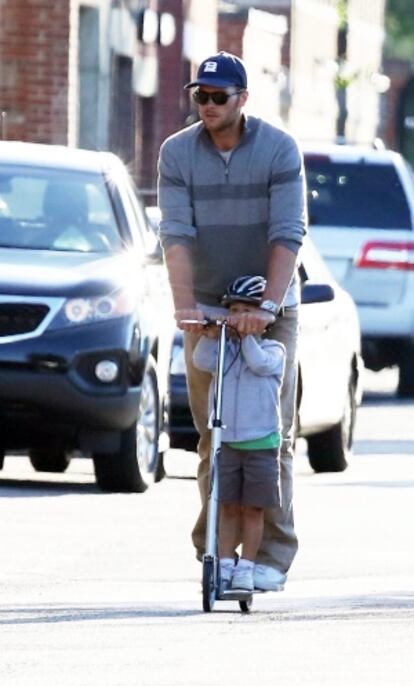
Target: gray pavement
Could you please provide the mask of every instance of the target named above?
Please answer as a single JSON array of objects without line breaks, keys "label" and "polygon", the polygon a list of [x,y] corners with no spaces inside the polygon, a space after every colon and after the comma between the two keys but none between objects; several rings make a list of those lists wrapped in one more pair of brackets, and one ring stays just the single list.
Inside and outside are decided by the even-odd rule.
[{"label": "gray pavement", "polygon": [[201,613],[200,570],[188,540],[198,502],[195,472],[197,462],[194,454],[171,451],[166,462],[170,477],[141,495],[103,495],[95,488],[90,462],[74,459],[66,475],[35,474],[25,458],[7,457],[0,481],[0,685],[5,686],[179,686],[204,686],[260,684],[330,686],[411,686],[414,682],[414,561],[412,528],[414,475],[414,403],[393,400],[394,373],[366,377],[369,390],[359,413],[354,457],[348,470],[341,474],[314,475],[308,465],[304,441],[299,442],[296,464],[295,511],[301,546],[284,593],[256,595],[252,614],[243,616],[235,603],[218,603],[214,614]]}]

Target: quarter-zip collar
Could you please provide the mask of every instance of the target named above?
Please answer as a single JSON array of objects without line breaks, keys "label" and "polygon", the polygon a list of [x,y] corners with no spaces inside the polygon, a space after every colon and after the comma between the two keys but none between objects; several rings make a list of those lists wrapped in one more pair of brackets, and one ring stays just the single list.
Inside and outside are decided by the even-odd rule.
[{"label": "quarter-zip collar", "polygon": [[[234,151],[245,145],[255,134],[259,125],[259,120],[254,117],[242,115],[243,128],[239,142],[232,150]],[[200,129],[199,136],[201,141],[211,149],[218,151],[212,140],[207,130],[202,122],[200,122]]]},{"label": "quarter-zip collar", "polygon": [[210,135],[202,122],[200,122],[199,139],[208,150],[219,158],[224,166],[224,171],[225,179],[227,183],[231,180],[229,177],[231,160],[236,152],[250,142],[250,141],[256,132],[260,121],[254,117],[242,115],[243,128],[239,142],[232,149],[232,154],[229,160],[225,160],[220,153],[220,151],[213,142]]}]

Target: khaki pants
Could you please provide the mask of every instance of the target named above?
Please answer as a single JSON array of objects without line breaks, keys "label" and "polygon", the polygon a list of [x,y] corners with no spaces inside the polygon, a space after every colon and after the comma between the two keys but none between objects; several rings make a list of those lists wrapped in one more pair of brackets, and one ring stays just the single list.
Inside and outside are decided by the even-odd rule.
[{"label": "khaki pants", "polygon": [[[287,572],[297,551],[298,545],[294,527],[292,500],[293,484],[293,452],[292,447],[296,401],[297,363],[298,311],[294,310],[285,310],[285,315],[278,318],[270,333],[270,337],[280,341],[285,345],[287,353],[286,366],[281,395],[281,409],[283,429],[283,437],[280,453],[281,485],[282,506],[265,510],[265,523],[263,539],[257,557],[257,562],[274,567],[283,573]],[[195,368],[192,362],[192,353],[198,339],[196,334],[185,332],[184,345],[190,406],[195,426],[200,435],[198,450],[200,460],[198,470],[198,483],[201,497],[202,507],[192,533],[192,538],[198,557],[204,553],[205,542],[211,432],[207,429],[208,413],[208,391],[212,376]]]}]

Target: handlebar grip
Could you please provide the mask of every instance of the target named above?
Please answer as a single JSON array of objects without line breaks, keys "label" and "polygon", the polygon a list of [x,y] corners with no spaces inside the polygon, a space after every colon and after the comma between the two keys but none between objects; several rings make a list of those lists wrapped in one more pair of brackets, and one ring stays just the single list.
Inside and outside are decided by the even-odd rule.
[{"label": "handlebar grip", "polygon": [[182,324],[193,324],[205,326],[214,325],[219,326],[224,324],[222,323],[227,323],[227,319],[222,319],[218,320],[207,317],[206,316],[204,320],[190,319],[186,319],[180,320],[181,325]]},{"label": "handlebar grip", "polygon": [[194,324],[201,325],[205,326],[207,324],[207,320],[206,319],[202,320],[192,319],[184,319],[179,321],[180,324]]}]

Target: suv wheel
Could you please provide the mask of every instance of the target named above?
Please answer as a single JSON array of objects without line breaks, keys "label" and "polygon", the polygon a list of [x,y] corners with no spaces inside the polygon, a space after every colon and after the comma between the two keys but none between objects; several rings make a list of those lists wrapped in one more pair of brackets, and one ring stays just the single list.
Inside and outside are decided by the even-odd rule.
[{"label": "suv wheel", "polygon": [[318,473],[325,472],[338,472],[343,471],[347,468],[350,451],[352,446],[353,436],[356,415],[355,382],[350,380],[346,403],[342,419],[330,429],[308,437],[307,439],[308,451],[308,457],[310,464],[314,471]]},{"label": "suv wheel", "polygon": [[41,472],[62,473],[68,468],[71,460],[70,455],[64,451],[56,449],[34,449],[29,451],[29,459],[34,469]]},{"label": "suv wheel", "polygon": [[399,380],[397,392],[399,397],[404,398],[410,398],[414,397],[414,343],[406,342],[402,351],[399,364]]},{"label": "suv wheel", "polygon": [[143,378],[137,421],[128,429],[122,432],[120,450],[116,453],[106,454],[94,453],[93,459],[96,478],[98,486],[105,492],[144,492],[157,473],[158,461],[159,421],[159,407],[157,379],[154,362],[150,359]]}]

